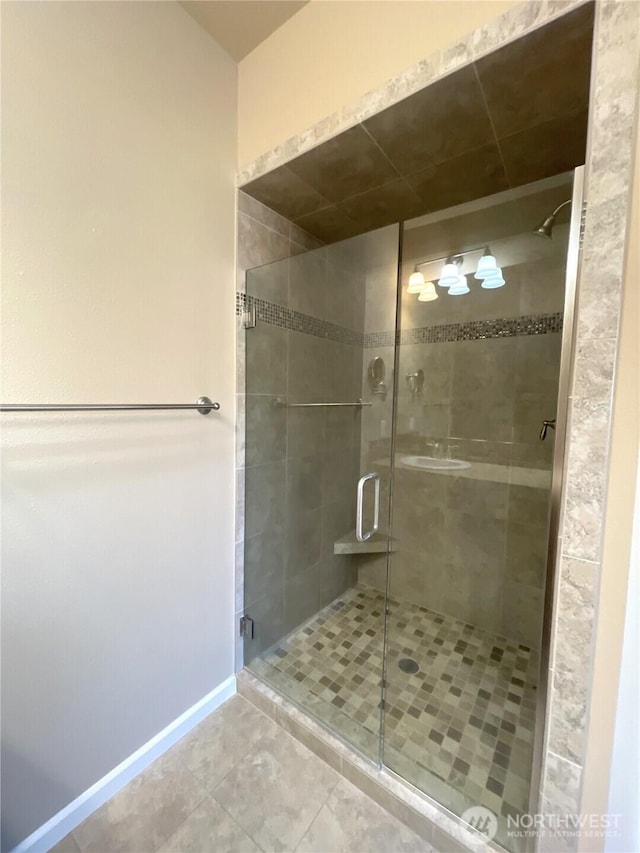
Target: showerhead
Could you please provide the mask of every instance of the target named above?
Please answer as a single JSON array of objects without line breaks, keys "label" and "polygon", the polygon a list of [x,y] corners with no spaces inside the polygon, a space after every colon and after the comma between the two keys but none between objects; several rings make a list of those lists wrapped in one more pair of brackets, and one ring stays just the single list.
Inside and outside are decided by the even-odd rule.
[{"label": "showerhead", "polygon": [[544,219],[536,229],[534,229],[533,233],[544,238],[551,239],[553,230],[558,212],[565,206],[571,204],[571,198],[561,204],[548,216]]},{"label": "showerhead", "polygon": [[552,230],[555,223],[555,215],[550,215],[544,219],[542,223],[535,229],[533,233],[537,235],[548,239],[552,239]]}]

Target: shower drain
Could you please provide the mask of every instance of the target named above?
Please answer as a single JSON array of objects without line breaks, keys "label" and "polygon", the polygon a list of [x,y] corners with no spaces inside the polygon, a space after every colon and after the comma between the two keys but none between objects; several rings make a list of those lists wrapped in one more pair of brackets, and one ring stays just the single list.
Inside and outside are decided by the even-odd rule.
[{"label": "shower drain", "polygon": [[406,673],[410,674],[414,674],[419,671],[419,667],[418,663],[414,660],[409,658],[404,658],[399,660],[398,665],[401,670]]}]

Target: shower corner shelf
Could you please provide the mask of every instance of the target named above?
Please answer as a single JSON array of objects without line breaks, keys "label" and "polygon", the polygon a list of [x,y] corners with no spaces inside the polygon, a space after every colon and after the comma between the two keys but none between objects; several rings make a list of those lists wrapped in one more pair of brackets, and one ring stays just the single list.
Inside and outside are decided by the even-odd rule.
[{"label": "shower corner shelf", "polygon": [[394,552],[398,550],[398,543],[392,536],[390,542],[386,534],[376,533],[367,541],[361,542],[357,540],[355,530],[354,530],[334,542],[334,555],[368,554]]}]

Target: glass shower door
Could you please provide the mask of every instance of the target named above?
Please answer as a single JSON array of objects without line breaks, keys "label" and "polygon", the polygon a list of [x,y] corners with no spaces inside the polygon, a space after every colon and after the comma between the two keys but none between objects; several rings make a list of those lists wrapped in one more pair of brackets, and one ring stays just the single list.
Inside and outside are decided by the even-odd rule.
[{"label": "glass shower door", "polygon": [[394,380],[393,372],[400,226],[396,225],[248,271],[246,306],[256,319],[255,327],[246,330],[246,400],[244,610],[249,619],[243,658],[248,669],[299,705],[372,760],[379,761],[386,579],[389,544],[389,490]]},{"label": "glass shower door", "polygon": [[[535,227],[572,197],[572,173],[404,224],[397,399],[392,530],[394,549],[390,556],[383,763],[460,817],[471,807],[484,807],[495,815],[496,841],[511,850],[521,843],[507,833],[507,820],[528,811],[533,757],[547,555],[554,432],[542,429],[546,420],[555,422],[558,397],[569,227],[568,206],[547,235]],[[422,302],[407,290],[407,282],[417,263],[439,298]],[[455,281],[439,284],[444,264],[457,268]],[[483,279],[482,265],[495,270]],[[579,221],[580,200],[574,203]]]}]

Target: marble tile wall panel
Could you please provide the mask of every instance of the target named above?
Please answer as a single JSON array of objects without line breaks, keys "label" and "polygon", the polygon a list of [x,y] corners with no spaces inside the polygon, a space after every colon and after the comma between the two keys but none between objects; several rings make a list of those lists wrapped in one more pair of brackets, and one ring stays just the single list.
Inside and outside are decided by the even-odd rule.
[{"label": "marble tile wall panel", "polygon": [[[540,811],[550,818],[550,822],[557,817],[562,818],[576,814],[579,802],[581,778],[581,767],[563,758],[552,752],[548,752],[542,781],[544,793],[540,803]],[[537,839],[537,850],[541,853],[574,853],[578,848],[578,837],[569,830],[555,830],[549,826]]]},{"label": "marble tile wall panel", "polygon": [[[576,354],[570,404],[568,439],[560,529],[560,549],[552,627],[552,652],[547,711],[547,735],[541,791],[543,808],[551,814],[573,814],[580,811],[581,783],[592,675],[595,617],[604,530],[612,406],[630,196],[638,90],[638,63],[640,51],[640,5],[604,0],[596,5],[596,17],[590,127],[585,176],[587,201],[582,258],[578,284]],[[540,849],[576,849],[577,841],[552,837],[541,842]]]}]

